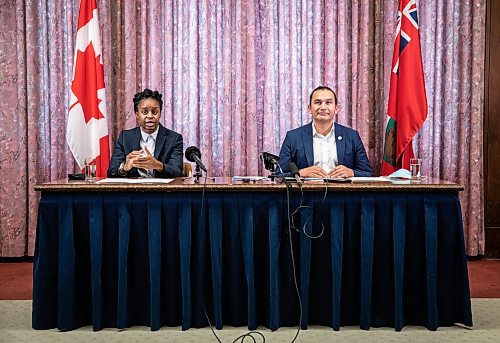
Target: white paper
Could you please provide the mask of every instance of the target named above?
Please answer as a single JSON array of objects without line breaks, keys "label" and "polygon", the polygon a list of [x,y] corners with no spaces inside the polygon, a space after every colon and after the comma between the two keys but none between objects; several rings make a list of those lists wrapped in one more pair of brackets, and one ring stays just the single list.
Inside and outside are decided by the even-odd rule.
[{"label": "white paper", "polygon": [[153,183],[160,183],[167,184],[173,181],[175,179],[153,178],[133,178],[135,179],[129,178],[108,178],[97,181],[96,184],[105,184],[126,183],[132,184]]},{"label": "white paper", "polygon": [[353,181],[351,182],[388,182],[392,181],[388,178],[386,177],[352,177],[349,179]]},{"label": "white paper", "polygon": [[337,183],[344,183],[349,182],[352,180],[349,178],[340,178],[342,177],[335,178],[327,177],[323,178],[319,177],[304,177],[306,178],[301,178],[305,181],[319,181]]}]

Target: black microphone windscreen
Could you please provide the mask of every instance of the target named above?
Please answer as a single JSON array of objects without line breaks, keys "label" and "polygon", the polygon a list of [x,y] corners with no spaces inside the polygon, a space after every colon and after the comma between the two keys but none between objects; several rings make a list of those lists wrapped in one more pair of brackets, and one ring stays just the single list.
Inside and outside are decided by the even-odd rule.
[{"label": "black microphone windscreen", "polygon": [[264,168],[267,170],[274,172],[275,168],[275,164],[276,166],[278,163],[279,157],[270,153],[263,151],[259,156],[261,160],[264,164]]},{"label": "black microphone windscreen", "polygon": [[300,175],[298,168],[295,163],[291,162],[289,162],[288,166],[291,174],[292,176],[299,175]]},{"label": "black microphone windscreen", "polygon": [[191,146],[186,149],[185,154],[186,159],[191,162],[195,162],[194,156],[196,156],[199,158],[201,158],[201,153],[199,149],[195,146]]}]

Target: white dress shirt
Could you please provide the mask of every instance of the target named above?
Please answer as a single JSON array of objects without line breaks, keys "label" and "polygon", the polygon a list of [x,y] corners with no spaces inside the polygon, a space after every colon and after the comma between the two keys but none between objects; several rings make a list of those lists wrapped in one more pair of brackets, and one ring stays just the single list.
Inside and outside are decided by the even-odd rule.
[{"label": "white dress shirt", "polygon": [[[143,156],[147,156],[147,154],[144,149],[146,147],[152,155],[154,155],[156,139],[159,131],[159,127],[151,134],[149,134],[143,131],[141,126],[141,135],[140,146],[144,151]],[[154,170],[150,169],[148,170],[147,171],[148,175],[143,175],[147,177],[152,177],[154,174]],[[140,169],[138,173],[142,176],[143,176]]]},{"label": "white dress shirt", "polygon": [[334,128],[333,124],[330,132],[325,135],[323,135],[317,132],[313,122],[312,126],[313,134],[313,145],[314,165],[318,165],[328,173],[338,164],[336,144]]}]

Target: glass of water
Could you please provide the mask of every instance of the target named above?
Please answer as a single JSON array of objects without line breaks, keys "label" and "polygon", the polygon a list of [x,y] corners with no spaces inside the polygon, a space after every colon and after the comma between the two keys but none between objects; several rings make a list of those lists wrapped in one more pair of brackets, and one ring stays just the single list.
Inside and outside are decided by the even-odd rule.
[{"label": "glass of water", "polygon": [[414,158],[410,159],[410,168],[411,180],[417,181],[421,181],[422,179],[422,169],[421,171],[422,165],[422,159],[418,158]]},{"label": "glass of water", "polygon": [[91,182],[95,181],[96,175],[96,160],[93,158],[85,158],[85,180],[89,182]]}]

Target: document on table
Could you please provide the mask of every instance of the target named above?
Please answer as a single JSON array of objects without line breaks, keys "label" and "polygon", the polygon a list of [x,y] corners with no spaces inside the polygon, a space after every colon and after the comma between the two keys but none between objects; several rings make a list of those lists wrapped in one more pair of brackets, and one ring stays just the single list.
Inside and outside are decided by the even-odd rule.
[{"label": "document on table", "polygon": [[351,179],[349,178],[340,178],[342,177],[334,178],[330,178],[310,177],[306,177],[302,179],[305,181],[320,181],[332,183],[347,183],[351,182]]},{"label": "document on table", "polygon": [[386,177],[382,177],[354,177],[348,178],[354,182],[391,182],[391,180]]},{"label": "document on table", "polygon": [[106,178],[95,182],[97,183],[95,184],[109,184],[122,183],[137,184],[156,183],[160,183],[167,184],[173,181],[175,179],[153,178]]}]

